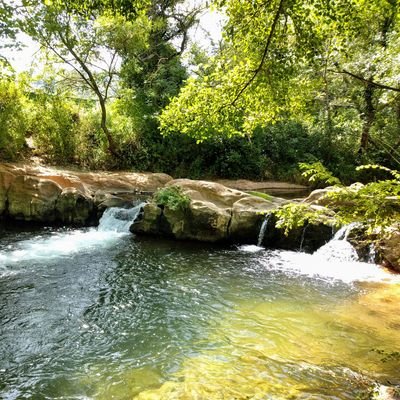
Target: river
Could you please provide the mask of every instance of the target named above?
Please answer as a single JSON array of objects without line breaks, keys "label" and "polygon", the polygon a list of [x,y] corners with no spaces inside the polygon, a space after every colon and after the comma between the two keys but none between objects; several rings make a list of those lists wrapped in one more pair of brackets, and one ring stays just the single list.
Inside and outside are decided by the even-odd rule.
[{"label": "river", "polygon": [[0,399],[344,399],[370,399],[378,384],[399,384],[400,345],[399,278],[373,265],[354,261],[345,241],[336,240],[314,255],[286,251],[268,250],[255,246],[225,247],[137,237],[128,233],[125,211],[112,210],[103,217],[99,228],[18,230],[4,227],[0,234]]}]

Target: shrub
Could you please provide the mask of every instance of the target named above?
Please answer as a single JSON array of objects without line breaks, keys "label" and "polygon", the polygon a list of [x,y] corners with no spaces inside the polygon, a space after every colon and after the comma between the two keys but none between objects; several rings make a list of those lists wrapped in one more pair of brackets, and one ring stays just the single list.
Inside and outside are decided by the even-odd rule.
[{"label": "shrub", "polygon": [[26,115],[24,111],[27,100],[23,93],[22,88],[16,83],[6,78],[0,79],[0,156],[9,160],[14,160],[18,158],[19,154],[23,149],[25,144],[25,137],[28,126]]},{"label": "shrub", "polygon": [[314,187],[323,187],[335,185],[341,185],[340,180],[332,175],[330,171],[326,169],[322,163],[318,161],[313,163],[299,163],[299,167],[302,172],[302,176],[308,179],[312,183]]},{"label": "shrub", "polygon": [[177,186],[171,186],[160,189],[155,193],[153,198],[155,202],[159,205],[165,206],[172,210],[179,210],[183,211],[187,209],[190,203],[190,198],[185,194],[183,192],[181,188]]}]

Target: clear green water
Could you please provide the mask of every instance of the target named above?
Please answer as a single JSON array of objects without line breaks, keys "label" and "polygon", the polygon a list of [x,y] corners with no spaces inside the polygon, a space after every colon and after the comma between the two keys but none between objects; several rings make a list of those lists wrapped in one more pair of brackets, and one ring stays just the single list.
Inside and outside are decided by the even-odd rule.
[{"label": "clear green water", "polygon": [[[316,278],[285,267],[286,256],[297,259],[294,253],[264,251],[252,253],[233,248],[224,248],[150,239],[140,239],[121,234],[102,234],[91,231],[45,231],[38,232],[1,232],[0,244],[0,399],[320,399],[366,399],[373,383],[399,383],[399,358],[392,353],[400,350],[399,284],[342,282],[331,277]],[[303,264],[311,261],[298,254]]]}]

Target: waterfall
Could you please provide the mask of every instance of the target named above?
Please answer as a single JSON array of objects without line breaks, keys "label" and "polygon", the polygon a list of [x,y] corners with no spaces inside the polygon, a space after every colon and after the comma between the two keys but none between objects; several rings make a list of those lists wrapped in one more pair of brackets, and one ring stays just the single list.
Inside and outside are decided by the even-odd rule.
[{"label": "waterfall", "polygon": [[317,250],[314,255],[318,256],[327,260],[348,261],[357,261],[358,257],[357,253],[353,246],[347,241],[349,235],[352,229],[360,225],[356,223],[352,223],[345,226],[340,229],[329,242]]},{"label": "waterfall", "polygon": [[260,229],[258,237],[257,246],[260,247],[261,247],[262,244],[264,239],[265,234],[268,224],[271,214],[267,214],[265,217]]},{"label": "waterfall", "polygon": [[67,257],[78,252],[96,251],[99,247],[103,248],[112,247],[122,238],[129,234],[129,229],[144,203],[142,203],[130,209],[118,208],[113,207],[106,210],[101,218],[97,228],[72,229],[55,230],[51,232],[42,232],[27,240],[17,241],[13,243],[4,251],[0,251],[0,276],[6,274],[6,267],[13,265],[17,267],[20,262],[27,261],[41,262],[62,257]]},{"label": "waterfall", "polygon": [[107,232],[124,232],[128,233],[130,227],[142,208],[144,203],[140,203],[134,207],[129,209],[113,207],[106,209],[101,218],[99,222],[98,231]]},{"label": "waterfall", "polygon": [[345,240],[347,241],[349,235],[354,228],[362,226],[359,223],[355,222],[349,224],[344,226],[338,230],[334,236],[333,240]]}]

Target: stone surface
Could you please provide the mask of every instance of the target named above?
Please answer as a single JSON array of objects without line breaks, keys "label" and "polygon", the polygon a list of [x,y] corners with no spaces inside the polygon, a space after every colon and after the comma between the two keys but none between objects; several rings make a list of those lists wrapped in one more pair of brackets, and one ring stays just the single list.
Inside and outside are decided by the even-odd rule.
[{"label": "stone surface", "polygon": [[22,175],[16,177],[11,184],[8,193],[8,212],[10,216],[18,220],[44,222],[52,222],[56,219],[55,212],[56,202],[63,189],[58,184],[50,180],[40,178],[32,176],[26,176]]},{"label": "stone surface", "polygon": [[93,203],[92,198],[74,187],[68,187],[63,189],[57,200],[55,209],[56,213],[56,219],[62,223],[71,224],[84,225],[88,223],[91,217],[93,210]]},{"label": "stone surface", "polygon": [[[192,200],[186,210],[172,210],[166,207],[151,203],[144,208],[144,212],[137,220],[132,227],[132,232],[170,236],[177,239],[188,239],[209,242],[219,242],[224,241],[256,244],[261,226],[266,214],[288,201],[277,198],[268,200],[229,188],[215,182],[199,181],[181,179],[169,182],[166,186],[179,186],[182,190]],[[325,243],[332,235],[331,227],[321,222],[318,226],[306,228],[307,235],[303,235],[303,230],[293,233],[293,237],[285,238],[283,233],[272,226],[265,239],[264,244],[268,247],[272,246],[298,249],[302,243],[312,250]]]},{"label": "stone surface", "polygon": [[210,242],[222,241],[228,239],[228,229],[231,218],[231,208],[236,201],[247,196],[246,194],[232,189],[227,188],[222,185],[213,182],[203,181],[194,181],[186,179],[180,179],[169,182],[166,186],[177,186],[181,187],[183,192],[189,196],[191,200],[189,207],[184,210],[179,209],[175,210],[162,206],[161,207],[151,203],[145,206],[142,218],[133,225],[132,230],[137,233],[143,233],[164,235],[173,237],[177,239],[189,239]]},{"label": "stone surface", "polygon": [[241,199],[234,203],[232,209],[232,217],[229,232],[229,236],[234,240],[246,243],[257,243],[259,233],[266,214],[267,214],[272,210],[277,208],[277,202],[269,201],[254,196],[250,196]]},{"label": "stone surface", "polygon": [[143,210],[139,212],[138,216],[131,227],[129,228],[132,233],[146,234],[153,235],[161,235],[163,234],[169,236],[170,232],[162,230],[161,225],[161,221],[162,209],[153,203],[148,203],[144,205]]},{"label": "stone surface", "polygon": [[378,256],[381,261],[383,265],[396,271],[396,272],[400,272],[400,230],[394,230],[389,236],[378,241],[376,245]]},{"label": "stone surface", "polygon": [[1,170],[1,167],[0,169],[0,215],[2,215],[5,211],[7,207],[7,201],[8,191],[10,186],[12,182],[15,178],[15,175],[5,170]]},{"label": "stone surface", "polygon": [[229,188],[230,188],[246,192],[253,191],[257,191],[274,195],[290,195],[290,197],[296,196],[297,197],[305,196],[309,193],[309,189],[307,186],[290,183],[286,182],[271,181],[265,181],[257,182],[243,179],[235,180],[231,180],[224,179],[215,181]]},{"label": "stone surface", "polygon": [[102,172],[87,172],[64,170],[36,165],[12,164],[2,163],[0,167],[0,216],[23,221],[33,221],[45,223],[86,224],[96,215],[99,217],[106,207],[130,206],[143,197],[140,193],[151,194],[172,179],[169,175],[160,173]]}]

